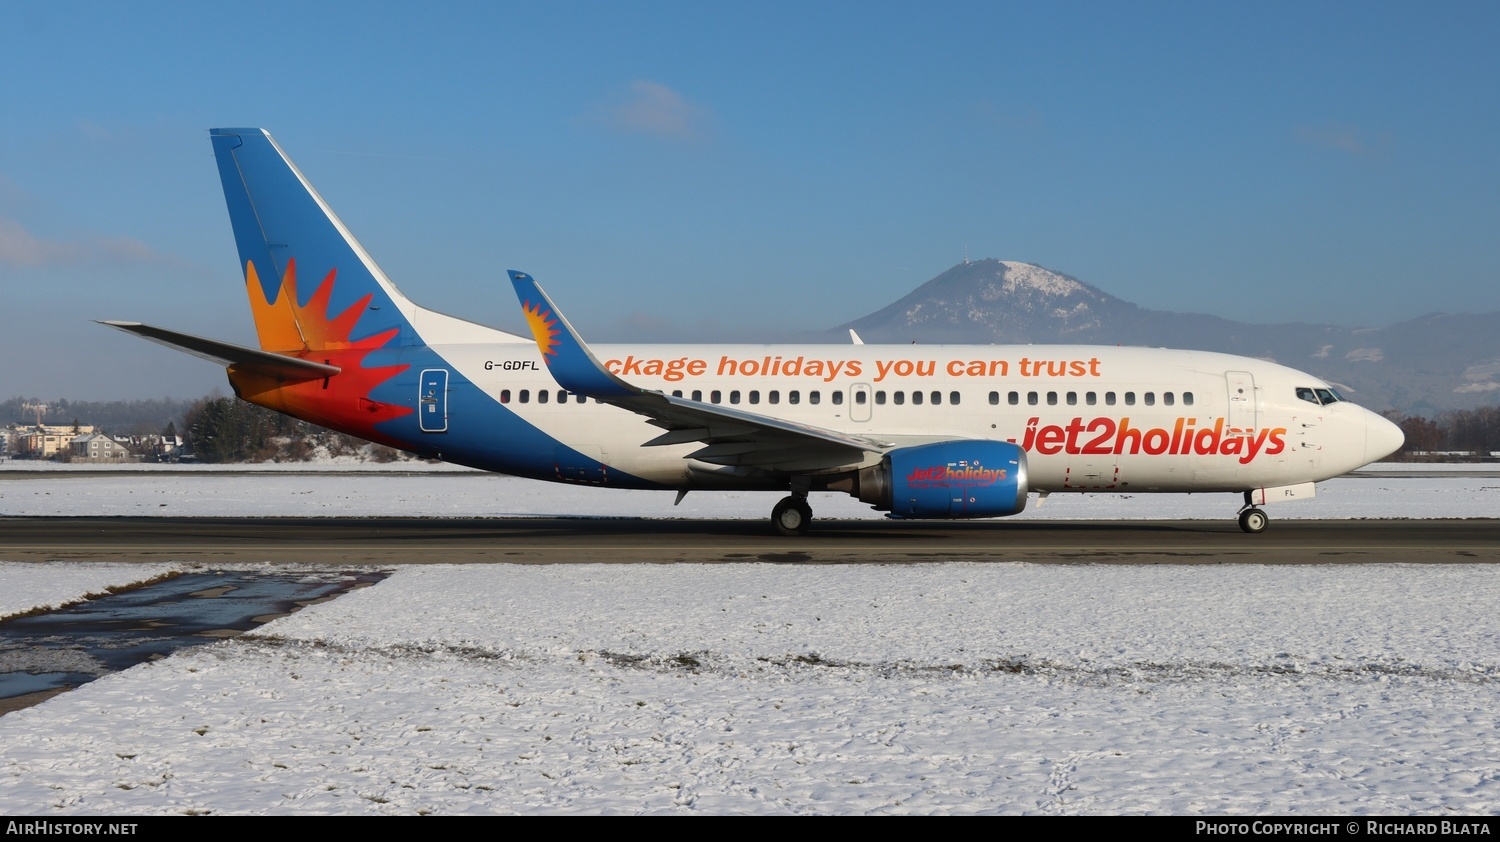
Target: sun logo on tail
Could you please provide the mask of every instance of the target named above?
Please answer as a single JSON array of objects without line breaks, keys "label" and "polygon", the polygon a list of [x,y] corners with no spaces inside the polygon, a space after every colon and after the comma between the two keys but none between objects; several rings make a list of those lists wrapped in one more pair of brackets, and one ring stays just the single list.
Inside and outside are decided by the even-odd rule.
[{"label": "sun logo on tail", "polygon": [[366,312],[374,296],[367,294],[335,313],[331,305],[337,272],[331,268],[305,305],[299,302],[295,260],[289,259],[279,287],[267,292],[252,261],[246,264],[247,287],[261,349],[338,366],[342,371],[329,378],[287,382],[273,376],[230,369],[230,378],[238,396],[248,401],[368,439],[388,443],[393,441],[375,429],[376,424],[413,413],[413,408],[371,398],[375,389],[409,368],[408,364],[365,366],[365,358],[373,352],[386,347],[400,332],[395,326],[360,338],[352,338],[358,321]]},{"label": "sun logo on tail", "polygon": [[545,311],[539,306],[527,301],[523,303],[523,312],[539,348],[550,366],[551,358],[556,356],[559,343],[557,338],[561,331],[556,329],[557,319],[553,317],[550,310]]}]

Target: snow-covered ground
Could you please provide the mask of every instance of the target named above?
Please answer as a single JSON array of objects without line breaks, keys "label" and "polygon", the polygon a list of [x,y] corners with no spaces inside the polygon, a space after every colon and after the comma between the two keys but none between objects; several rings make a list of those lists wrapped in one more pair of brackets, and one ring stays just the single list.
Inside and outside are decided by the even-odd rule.
[{"label": "snow-covered ground", "polygon": [[[255,634],[181,651],[0,718],[0,802],[10,814],[605,812],[1387,814],[1494,815],[1500,802],[1500,631],[1495,620],[1500,568],[1484,565],[963,565],[486,565],[401,567],[384,582],[272,622]],[[502,478],[456,475],[424,477],[267,477],[318,481],[309,486],[261,484],[261,477],[179,477],[120,487],[115,476],[3,481],[0,511],[53,506],[58,514],[88,514],[124,496],[210,514],[302,513],[321,496],[329,514],[508,512],[671,513],[670,496],[582,491]],[[1313,500],[1274,508],[1275,517],[1332,504],[1333,516],[1494,516],[1500,480],[1334,480]],[[193,563],[153,565],[0,564],[0,614],[67,600]],[[1202,498],[1219,518],[1227,501],[1214,497],[1051,498],[1042,515],[1076,503],[1069,517],[1192,516]],[[728,507],[760,519],[771,498],[749,494]],[[36,503],[27,487],[55,482],[49,493],[75,502]]]},{"label": "snow-covered ground", "polygon": [[[1500,641],[1493,619],[1499,572],[1487,566],[1054,566],[954,564],[852,567],[650,565],[405,567],[380,584],[271,623],[255,635],[196,648],[100,680],[0,720],[0,802],[12,813],[408,813],[558,812],[1492,814],[1500,807]],[[52,574],[47,565],[0,565],[6,584]]]}]

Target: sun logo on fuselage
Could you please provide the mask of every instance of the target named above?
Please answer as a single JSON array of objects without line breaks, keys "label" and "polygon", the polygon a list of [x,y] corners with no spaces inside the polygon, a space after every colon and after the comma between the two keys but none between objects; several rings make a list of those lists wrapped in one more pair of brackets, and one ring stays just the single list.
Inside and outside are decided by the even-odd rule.
[{"label": "sun logo on fuselage", "polygon": [[544,310],[539,306],[527,301],[523,303],[523,312],[539,348],[549,365],[552,357],[556,356],[559,343],[557,337],[561,331],[555,328],[557,323],[550,310]]}]

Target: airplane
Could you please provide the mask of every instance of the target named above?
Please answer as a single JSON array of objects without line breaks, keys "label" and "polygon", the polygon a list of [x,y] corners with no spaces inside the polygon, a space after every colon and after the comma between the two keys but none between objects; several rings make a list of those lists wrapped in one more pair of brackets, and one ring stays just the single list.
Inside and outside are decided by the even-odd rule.
[{"label": "airplane", "polygon": [[1315,484],[1395,453],[1405,441],[1396,424],[1348,401],[1327,381],[1273,362],[1217,353],[1137,347],[864,344],[852,330],[850,345],[588,345],[534,278],[524,272],[508,272],[531,336],[516,335],[417,306],[399,291],[266,130],[225,128],[209,130],[260,345],[252,348],[134,322],[102,323],[226,366],[229,382],[239,399],[423,457],[534,479],[606,487],[676,491],[676,502],[695,489],[786,491],[770,515],[776,533],[802,536],[811,524],[810,492],[843,492],[901,519],[993,518],[1021,513],[1031,494],[1121,492],[1227,492],[1242,496],[1237,523],[1248,534],[1267,529],[1266,504],[1315,496]]}]

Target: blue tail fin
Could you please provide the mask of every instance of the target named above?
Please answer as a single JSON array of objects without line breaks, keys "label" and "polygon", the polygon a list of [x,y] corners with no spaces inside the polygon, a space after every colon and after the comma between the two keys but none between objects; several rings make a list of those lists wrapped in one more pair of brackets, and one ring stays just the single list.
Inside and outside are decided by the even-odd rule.
[{"label": "blue tail fin", "polygon": [[273,139],[263,129],[211,129],[210,134],[260,340],[265,351],[312,351],[382,334],[402,345],[416,340],[410,329],[417,308],[399,292]]}]

